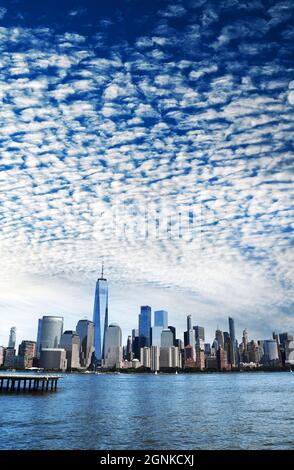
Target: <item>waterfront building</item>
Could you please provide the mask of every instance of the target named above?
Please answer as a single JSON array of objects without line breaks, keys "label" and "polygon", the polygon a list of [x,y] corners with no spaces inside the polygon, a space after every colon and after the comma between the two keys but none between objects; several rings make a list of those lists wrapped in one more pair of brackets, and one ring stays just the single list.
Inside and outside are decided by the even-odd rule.
[{"label": "waterfront building", "polygon": [[156,346],[152,346],[150,352],[150,363],[151,371],[158,371],[160,368],[160,347]]},{"label": "waterfront building", "polygon": [[151,307],[149,306],[141,306],[141,308],[139,316],[139,329],[140,347],[144,347],[145,346],[150,347],[151,343],[150,339],[151,329]]},{"label": "waterfront building", "polygon": [[80,351],[81,347],[80,338],[76,331],[68,330],[62,334],[60,342],[60,347],[66,350],[67,368],[68,370],[80,368]]},{"label": "waterfront building", "polygon": [[5,351],[5,355],[4,366],[8,368],[15,368],[16,366],[16,356],[15,354],[16,352],[14,348],[7,347]]},{"label": "waterfront building", "polygon": [[196,367],[195,358],[195,347],[194,349],[191,345],[187,345],[184,349],[184,363],[185,367]]},{"label": "waterfront building", "polygon": [[207,356],[205,360],[206,364],[206,369],[212,370],[216,370],[218,369],[217,364],[217,356]]},{"label": "waterfront building", "polygon": [[41,322],[37,325],[40,326],[39,339],[39,346],[40,348],[39,353],[43,349],[50,349],[59,348],[61,336],[63,331],[63,317],[59,316],[43,316]]},{"label": "waterfront building", "polygon": [[108,284],[107,280],[103,275],[103,265],[102,270],[101,277],[97,279],[95,291],[94,308],[93,313],[94,335],[94,361],[97,365],[101,364],[105,356],[105,338],[106,332],[108,325]]},{"label": "waterfront building", "polygon": [[141,364],[139,360],[135,358],[135,359],[132,360],[132,368],[136,369],[141,367]]},{"label": "waterfront building", "polygon": [[205,368],[205,358],[204,349],[203,351],[200,347],[196,347],[196,368],[200,370],[204,370]]},{"label": "waterfront building", "polygon": [[149,347],[142,347],[140,351],[140,358],[141,366],[145,367],[146,368],[150,368],[151,366],[151,351]]},{"label": "waterfront building", "polygon": [[159,310],[154,312],[154,326],[161,326],[163,330],[168,328],[168,312],[164,310]]},{"label": "waterfront building", "polygon": [[13,349],[15,349],[16,341],[16,327],[11,327],[10,331],[8,344],[8,348]]},{"label": "waterfront building", "polygon": [[227,368],[227,353],[224,349],[223,347],[219,347],[219,348],[216,355],[217,363],[217,369],[220,371],[226,370]]},{"label": "waterfront building", "polygon": [[264,353],[262,358],[262,362],[265,364],[273,364],[278,362],[279,358],[277,344],[275,340],[264,340],[263,343],[263,351]]},{"label": "waterfront building", "polygon": [[233,365],[231,366],[235,366],[238,364],[237,355],[236,341],[235,330],[235,323],[233,318],[231,317],[228,318],[229,324],[229,328],[231,344],[230,359],[230,363]]},{"label": "waterfront building", "polygon": [[39,360],[40,352],[41,335],[41,333],[42,335],[42,318],[38,319],[38,323],[37,336],[37,357]]},{"label": "waterfront building", "polygon": [[66,352],[65,349],[59,348],[42,348],[40,352],[40,367],[46,370],[65,371],[67,368]]},{"label": "waterfront building", "polygon": [[120,327],[116,324],[111,324],[106,328],[105,339],[105,358],[102,365],[106,368],[120,368],[122,361],[122,332]]},{"label": "waterfront building", "polygon": [[85,367],[87,368],[91,365],[94,349],[94,326],[93,322],[86,319],[78,320],[76,331],[79,336],[80,340],[80,363],[81,367]]},{"label": "waterfront building", "polygon": [[170,347],[161,347],[160,350],[160,354],[159,358],[160,368],[166,369],[167,368],[178,368],[179,366],[179,352],[177,347],[172,346]]},{"label": "waterfront building", "polygon": [[27,340],[23,340],[19,346],[18,353],[18,358],[19,368],[23,369],[27,369],[32,367],[34,366],[34,362],[37,354],[37,343],[34,341]]},{"label": "waterfront building", "polygon": [[161,333],[161,347],[165,348],[166,347],[171,347],[173,346],[173,342],[174,336],[173,338],[173,333],[167,328],[168,329],[163,329]]}]

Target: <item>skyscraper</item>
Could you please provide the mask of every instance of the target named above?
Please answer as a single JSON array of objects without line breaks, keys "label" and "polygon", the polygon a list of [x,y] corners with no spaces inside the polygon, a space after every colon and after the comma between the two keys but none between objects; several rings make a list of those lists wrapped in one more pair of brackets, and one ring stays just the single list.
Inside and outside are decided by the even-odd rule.
[{"label": "skyscraper", "polygon": [[150,341],[151,319],[151,307],[149,306],[141,306],[141,310],[139,316],[139,331],[140,343],[140,347],[144,347],[145,346],[150,347]]},{"label": "skyscraper", "polygon": [[93,316],[94,330],[94,337],[95,359],[96,363],[101,364],[102,359],[104,359],[105,335],[106,330],[108,326],[108,284],[107,279],[103,277],[103,265],[102,270],[101,276],[96,283],[95,296]]},{"label": "skyscraper", "polygon": [[187,326],[186,339],[187,345],[191,345],[194,349],[195,345],[195,332],[192,326],[192,317],[193,316],[189,315],[187,317]]},{"label": "skyscraper", "polygon": [[204,327],[198,326],[199,325],[193,327],[193,328],[195,332],[195,337],[196,343],[199,340],[205,341],[205,332]]},{"label": "skyscraper", "polygon": [[93,322],[86,319],[83,319],[78,321],[77,325],[76,330],[80,338],[81,347],[80,354],[80,363],[82,367],[89,367],[91,363],[94,346],[94,327]]},{"label": "skyscraper", "polygon": [[122,332],[120,327],[116,324],[112,324],[107,327],[105,337],[105,357],[103,361],[104,367],[111,368],[115,367],[120,369],[122,361]]},{"label": "skyscraper", "polygon": [[43,349],[54,348],[58,348],[60,343],[61,336],[63,331],[63,317],[55,316],[43,316],[41,322],[39,319],[38,328],[38,335],[37,342],[39,342],[39,353]]},{"label": "skyscraper", "polygon": [[168,312],[163,310],[159,310],[154,312],[154,326],[162,326],[163,329],[167,329],[168,327]]},{"label": "skyscraper", "polygon": [[68,369],[74,369],[80,367],[80,338],[76,331],[68,330],[63,333],[61,337],[60,344],[61,348],[65,349],[66,352],[67,366]]},{"label": "skyscraper", "polygon": [[10,331],[8,344],[8,348],[15,349],[16,339],[16,327],[11,327]]},{"label": "skyscraper", "polygon": [[229,322],[229,329],[231,345],[231,353],[230,362],[232,365],[236,365],[237,361],[236,355],[237,357],[236,345],[235,328],[234,319],[231,317],[228,318]]}]

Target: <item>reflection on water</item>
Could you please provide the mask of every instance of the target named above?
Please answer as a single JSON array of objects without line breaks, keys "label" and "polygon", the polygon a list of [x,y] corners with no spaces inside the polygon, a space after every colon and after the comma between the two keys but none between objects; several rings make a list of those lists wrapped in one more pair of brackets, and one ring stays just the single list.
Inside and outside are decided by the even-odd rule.
[{"label": "reflection on water", "polygon": [[59,389],[56,393],[32,395],[0,394],[0,449],[271,449],[294,449],[294,441],[292,437],[294,414],[294,375],[286,373],[233,373],[235,374],[139,375],[82,375],[74,374],[65,376],[59,383]]}]

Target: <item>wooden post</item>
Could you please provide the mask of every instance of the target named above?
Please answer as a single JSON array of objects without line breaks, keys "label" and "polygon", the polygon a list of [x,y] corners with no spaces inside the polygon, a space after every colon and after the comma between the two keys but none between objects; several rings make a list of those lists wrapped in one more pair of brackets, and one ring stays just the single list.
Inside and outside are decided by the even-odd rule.
[{"label": "wooden post", "polygon": [[17,387],[18,393],[20,391],[21,383],[21,379],[19,379],[18,382],[18,389]]},{"label": "wooden post", "polygon": [[48,391],[49,385],[49,381],[47,377],[46,382],[46,391]]},{"label": "wooden post", "polygon": [[10,379],[7,379],[6,384],[6,391],[10,390],[9,389]]},{"label": "wooden post", "polygon": [[31,391],[32,380],[30,378],[29,380],[29,386],[28,390]]}]

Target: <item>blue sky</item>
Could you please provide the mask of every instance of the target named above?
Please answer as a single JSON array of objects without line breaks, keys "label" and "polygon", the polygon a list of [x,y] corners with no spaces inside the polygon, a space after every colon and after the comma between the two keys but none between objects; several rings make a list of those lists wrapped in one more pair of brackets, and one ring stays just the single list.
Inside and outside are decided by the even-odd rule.
[{"label": "blue sky", "polygon": [[[294,93],[293,54],[293,7],[291,1],[186,0],[160,1],[127,0],[113,1],[0,1],[0,245],[1,267],[0,292],[0,343],[6,343],[11,324],[18,326],[18,339],[35,337],[37,316],[45,313],[64,314],[67,328],[73,328],[79,318],[92,315],[95,282],[103,258],[110,283],[110,318],[121,325],[125,334],[136,324],[140,304],[149,304],[155,309],[169,309],[171,323],[184,330],[186,314],[192,313],[195,324],[206,325],[210,339],[217,325],[227,330],[227,315],[235,316],[238,335],[247,326],[251,337],[269,337],[272,330],[293,330],[293,119]],[[161,221],[180,212],[196,213],[196,236],[169,237],[164,235],[143,239],[128,230],[124,237],[108,232],[114,215],[123,205],[128,208],[119,219],[130,226],[142,221],[144,212],[158,214]]]}]

